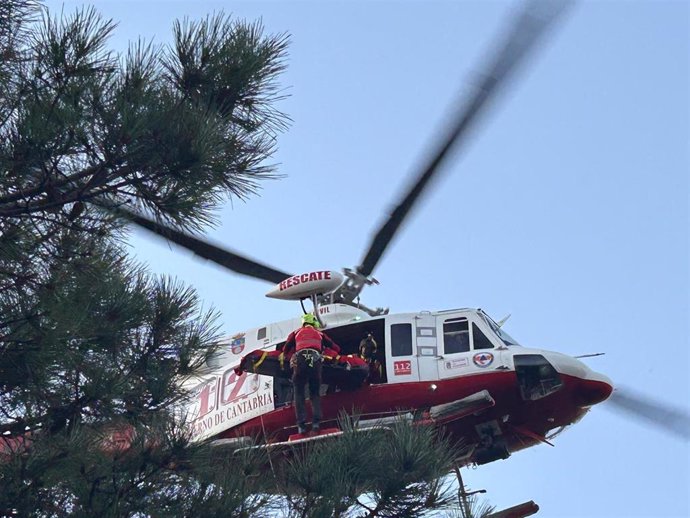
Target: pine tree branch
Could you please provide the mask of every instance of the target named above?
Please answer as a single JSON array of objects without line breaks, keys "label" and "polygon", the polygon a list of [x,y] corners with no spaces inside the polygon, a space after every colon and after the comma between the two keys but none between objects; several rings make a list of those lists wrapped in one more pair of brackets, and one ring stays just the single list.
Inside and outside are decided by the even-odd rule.
[{"label": "pine tree branch", "polygon": [[[57,189],[64,187],[64,186],[78,181],[89,176],[95,176],[105,170],[104,164],[99,164],[90,167],[84,170],[69,176],[64,177],[63,179],[54,181],[51,185]],[[35,196],[46,193],[44,183],[12,194],[8,194],[0,197],[0,206],[21,200],[26,200]],[[2,214],[2,208],[0,208],[0,214]]]}]

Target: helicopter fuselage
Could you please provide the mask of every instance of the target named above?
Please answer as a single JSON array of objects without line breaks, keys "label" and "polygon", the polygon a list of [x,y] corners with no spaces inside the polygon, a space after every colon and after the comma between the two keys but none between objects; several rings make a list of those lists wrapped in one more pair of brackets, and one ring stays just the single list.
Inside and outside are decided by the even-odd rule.
[{"label": "helicopter fuselage", "polygon": [[[318,308],[328,326],[325,331],[341,346],[343,355],[358,354],[361,339],[370,334],[377,341],[376,360],[381,368],[366,384],[354,390],[341,390],[335,386],[322,385],[322,427],[336,426],[342,411],[355,416],[363,427],[396,416],[438,424],[464,445],[462,462],[480,464],[507,457],[510,453],[548,440],[569,425],[578,421],[591,406],[604,400],[612,393],[612,383],[607,377],[594,372],[577,359],[556,352],[522,347],[482,310],[470,309],[398,314],[372,317],[348,305],[336,304]],[[251,373],[235,374],[234,369],[243,354],[256,349],[273,350],[300,322],[296,318],[235,335],[219,358],[215,373],[198,385],[192,410],[194,435],[199,439],[215,439],[249,437],[265,442],[285,441],[297,432],[290,381]],[[472,403],[478,394],[488,395]]]}]

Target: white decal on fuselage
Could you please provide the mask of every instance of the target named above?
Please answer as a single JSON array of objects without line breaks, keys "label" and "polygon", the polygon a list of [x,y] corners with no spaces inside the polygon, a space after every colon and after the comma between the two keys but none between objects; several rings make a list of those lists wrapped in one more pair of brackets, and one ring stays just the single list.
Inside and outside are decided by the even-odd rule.
[{"label": "white decal on fuselage", "polygon": [[252,418],[274,409],[273,390],[273,378],[249,373],[244,373],[238,376],[233,369],[228,369],[220,376],[215,376],[197,387],[190,412],[192,440],[200,440],[219,433],[224,430],[238,425]]}]

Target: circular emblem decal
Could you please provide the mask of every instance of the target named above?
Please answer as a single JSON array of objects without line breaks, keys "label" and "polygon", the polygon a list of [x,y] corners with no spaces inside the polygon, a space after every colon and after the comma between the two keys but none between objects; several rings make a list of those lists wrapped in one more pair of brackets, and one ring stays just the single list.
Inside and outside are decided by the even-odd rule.
[{"label": "circular emblem decal", "polygon": [[231,338],[230,344],[232,353],[235,354],[239,354],[243,351],[245,344],[245,333],[239,333]]},{"label": "circular emblem decal", "polygon": [[492,364],[494,357],[492,353],[486,352],[476,353],[473,357],[473,361],[476,366],[481,367],[486,367]]}]

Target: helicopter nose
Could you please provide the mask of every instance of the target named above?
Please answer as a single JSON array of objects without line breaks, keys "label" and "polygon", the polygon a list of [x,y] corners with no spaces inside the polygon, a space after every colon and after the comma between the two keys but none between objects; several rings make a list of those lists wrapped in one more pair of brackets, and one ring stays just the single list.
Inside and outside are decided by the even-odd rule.
[{"label": "helicopter nose", "polygon": [[600,373],[594,371],[577,359],[560,353],[550,353],[547,357],[559,374],[566,376],[570,379],[574,386],[574,393],[577,406],[587,407],[606,401],[613,391],[613,384],[610,378]]},{"label": "helicopter nose", "polygon": [[581,406],[588,407],[602,402],[609,398],[613,390],[613,383],[607,376],[590,370],[589,375],[580,381],[579,387],[577,388],[578,402]]}]

